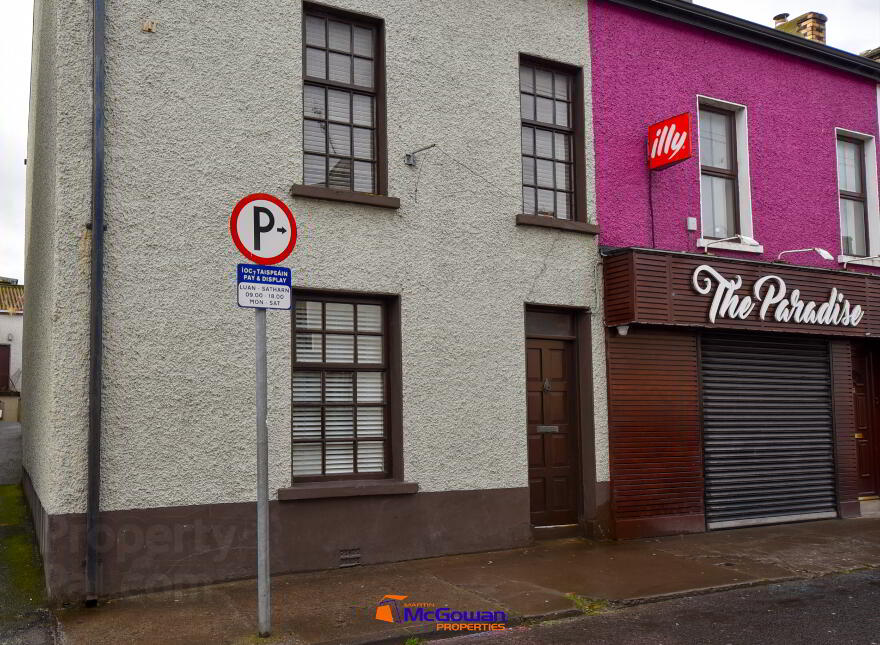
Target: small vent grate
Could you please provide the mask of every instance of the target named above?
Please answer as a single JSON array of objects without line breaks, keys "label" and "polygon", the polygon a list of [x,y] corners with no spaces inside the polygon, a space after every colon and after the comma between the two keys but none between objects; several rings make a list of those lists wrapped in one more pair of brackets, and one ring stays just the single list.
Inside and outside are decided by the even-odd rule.
[{"label": "small vent grate", "polygon": [[360,548],[353,548],[351,549],[341,549],[339,552],[339,567],[342,568],[357,566],[361,563],[361,553]]}]

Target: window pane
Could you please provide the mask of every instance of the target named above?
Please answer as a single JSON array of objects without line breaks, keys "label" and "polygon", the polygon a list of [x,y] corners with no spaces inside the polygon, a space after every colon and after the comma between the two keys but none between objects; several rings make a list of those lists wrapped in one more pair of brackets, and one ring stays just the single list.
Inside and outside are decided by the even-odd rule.
[{"label": "window pane", "polygon": [[319,47],[323,47],[326,45],[325,34],[325,22],[323,18],[312,16],[306,16],[306,44]]},{"label": "window pane", "polygon": [[535,116],[535,107],[534,96],[526,94],[521,94],[521,116],[523,119],[534,120]]},{"label": "window pane", "polygon": [[321,334],[296,333],[296,362],[322,362],[321,351]]},{"label": "window pane", "polygon": [[844,255],[867,256],[867,248],[865,230],[865,207],[863,202],[846,199],[840,199],[842,219],[842,233],[843,251]]},{"label": "window pane", "polygon": [[349,372],[327,372],[325,375],[325,398],[328,403],[351,403],[353,400],[353,374]]},{"label": "window pane", "polygon": [[296,309],[296,326],[300,328],[317,329],[321,329],[322,325],[322,317],[321,302],[298,300],[295,305]]},{"label": "window pane", "polygon": [[522,92],[534,93],[534,72],[533,68],[525,66],[520,66],[520,88]]},{"label": "window pane", "polygon": [[304,120],[304,139],[303,144],[306,151],[322,153],[326,153],[326,139],[324,125],[323,121]]},{"label": "window pane", "polygon": [[536,115],[535,120],[545,123],[554,123],[554,109],[553,100],[541,97],[536,97]]},{"label": "window pane", "polygon": [[729,153],[732,148],[729,125],[731,116],[709,111],[701,110],[699,126],[700,132],[700,145],[701,165],[710,166],[728,170],[732,170],[732,160]]},{"label": "window pane", "polygon": [[294,407],[292,418],[292,435],[294,440],[309,439],[321,439],[321,410],[319,407],[311,408],[298,408]]},{"label": "window pane", "polygon": [[553,96],[553,89],[552,85],[553,81],[553,74],[547,70],[537,69],[535,71],[535,93],[545,96]]},{"label": "window pane", "polygon": [[321,403],[321,372],[302,372],[298,371],[293,373],[292,384],[292,397],[294,403]]},{"label": "window pane", "polygon": [[861,146],[855,143],[848,141],[838,140],[837,144],[839,189],[857,193],[862,193],[862,166],[863,162]]},{"label": "window pane", "polygon": [[335,121],[350,122],[350,107],[351,95],[347,92],[332,89],[328,91],[328,119]]},{"label": "window pane", "polygon": [[329,23],[329,48],[347,52],[351,52],[351,25],[330,20]]},{"label": "window pane", "polygon": [[733,180],[703,174],[701,178],[701,194],[703,230],[704,236],[712,238],[722,238],[729,237],[735,234],[735,184]]},{"label": "window pane", "polygon": [[384,433],[384,409],[380,407],[359,407],[357,410],[357,435],[359,438],[364,437],[382,437]]},{"label": "window pane", "polygon": [[523,154],[534,154],[534,133],[532,128],[528,127],[522,127],[521,135],[522,139],[522,150]]},{"label": "window pane", "polygon": [[555,124],[565,127],[569,127],[569,104],[562,101],[555,101]]},{"label": "window pane", "polygon": [[556,181],[556,188],[558,189],[571,190],[570,169],[570,165],[563,163],[555,163]]},{"label": "window pane", "polygon": [[374,164],[370,162],[354,161],[354,190],[361,192],[375,193],[374,172]]},{"label": "window pane", "polygon": [[306,53],[306,75],[318,78],[326,78],[326,51],[312,48],[307,48]]},{"label": "window pane", "polygon": [[354,305],[345,303],[337,303],[329,302],[325,304],[326,325],[326,329],[330,330],[349,331],[353,331],[354,327]]},{"label": "window pane", "polygon": [[325,470],[326,474],[344,474],[353,472],[353,453],[354,455],[353,443],[328,443],[326,446],[326,463]]},{"label": "window pane", "polygon": [[554,157],[558,160],[567,161],[571,161],[571,137],[568,135],[560,133],[554,133]]},{"label": "window pane", "polygon": [[357,305],[357,325],[359,331],[378,332],[382,332],[382,308],[378,305]]},{"label": "window pane", "polygon": [[331,123],[329,126],[329,149],[332,154],[338,155],[351,156],[351,130],[350,126]]},{"label": "window pane", "polygon": [[343,159],[329,158],[328,188],[351,190],[351,178],[352,164],[350,159]]},{"label": "window pane", "polygon": [[354,337],[349,335],[335,335],[326,335],[326,363],[354,363]]},{"label": "window pane", "polygon": [[329,79],[334,81],[351,84],[351,56],[344,54],[340,54],[331,52],[329,55]]},{"label": "window pane", "polygon": [[554,188],[554,164],[550,161],[539,159],[536,162],[536,171],[537,185],[543,187]]},{"label": "window pane", "polygon": [[566,192],[556,192],[556,217],[562,219],[571,219],[571,194]]},{"label": "window pane", "polygon": [[554,194],[552,190],[541,190],[540,188],[537,192],[537,202],[538,200],[537,210],[539,215],[554,215]]},{"label": "window pane", "polygon": [[363,128],[354,128],[353,133],[353,155],[360,158],[373,159],[373,134],[372,130]]},{"label": "window pane", "polygon": [[369,441],[367,442],[359,442],[357,452],[358,472],[384,472],[384,442],[380,441]]},{"label": "window pane", "polygon": [[556,99],[569,100],[570,98],[570,80],[568,76],[564,74],[556,73],[555,76],[555,83],[554,88]]},{"label": "window pane", "polygon": [[314,117],[322,119],[326,117],[325,104],[325,92],[324,88],[312,85],[304,85],[304,115],[307,117]]},{"label": "window pane", "polygon": [[523,157],[522,160],[523,183],[529,185],[535,185],[535,159],[531,157]]},{"label": "window pane", "polygon": [[354,29],[354,53],[363,56],[373,58],[373,30],[365,27],[355,26]]},{"label": "window pane", "polygon": [[373,64],[371,60],[360,58],[354,58],[354,73],[353,84],[359,86],[373,88]]},{"label": "window pane", "polygon": [[530,187],[523,187],[523,214],[535,214],[535,189]]},{"label": "window pane", "polygon": [[304,443],[294,443],[292,450],[292,469],[294,476],[298,475],[302,476],[307,475],[318,475],[322,474],[321,464],[322,460],[320,443],[302,444]]},{"label": "window pane", "polygon": [[353,94],[353,122],[357,125],[373,126],[373,98],[371,97],[359,94]]},{"label": "window pane", "polygon": [[326,181],[326,176],[325,172],[326,166],[326,158],[321,156],[305,154],[304,157],[304,184],[309,185],[325,185]]},{"label": "window pane", "polygon": [[553,135],[550,131],[537,129],[535,131],[535,153],[537,156],[551,158],[553,155]]},{"label": "window pane", "polygon": [[357,399],[359,403],[379,403],[384,402],[384,393],[383,372],[357,372]]},{"label": "window pane", "polygon": [[357,341],[357,348],[358,350],[357,363],[382,364],[382,336],[358,336]]},{"label": "window pane", "polygon": [[327,407],[325,411],[325,437],[333,439],[336,438],[354,438],[354,415],[353,408],[348,407],[344,408]]}]

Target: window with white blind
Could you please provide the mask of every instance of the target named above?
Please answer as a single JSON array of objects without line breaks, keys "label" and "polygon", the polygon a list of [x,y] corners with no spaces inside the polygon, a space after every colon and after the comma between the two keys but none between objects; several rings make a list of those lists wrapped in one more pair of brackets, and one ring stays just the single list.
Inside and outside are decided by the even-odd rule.
[{"label": "window with white blind", "polygon": [[386,477],[390,475],[389,386],[388,307],[386,301],[379,299],[301,295],[295,301],[292,384],[292,474],[295,482],[333,478],[369,478]]}]

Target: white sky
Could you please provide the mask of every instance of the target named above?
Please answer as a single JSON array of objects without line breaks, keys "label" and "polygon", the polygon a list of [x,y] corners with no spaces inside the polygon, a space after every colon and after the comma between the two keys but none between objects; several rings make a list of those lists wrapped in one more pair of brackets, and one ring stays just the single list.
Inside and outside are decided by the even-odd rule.
[{"label": "white sky", "polygon": [[[0,0],[0,109],[0,276],[23,279],[25,182],[25,167],[23,161],[27,153],[27,128],[33,0]],[[880,0],[696,0],[698,4],[769,26],[773,25],[773,16],[786,11],[793,17],[809,11],[818,11],[828,16],[827,35],[829,45],[856,53],[880,46]]]}]

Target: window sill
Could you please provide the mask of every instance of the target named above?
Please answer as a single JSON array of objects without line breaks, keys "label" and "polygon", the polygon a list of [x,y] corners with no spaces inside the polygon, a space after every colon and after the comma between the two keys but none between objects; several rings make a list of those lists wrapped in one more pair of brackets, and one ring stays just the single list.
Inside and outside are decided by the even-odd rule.
[{"label": "window sill", "polygon": [[294,483],[291,488],[278,489],[278,501],[285,501],[344,497],[414,494],[418,492],[419,483],[390,480],[341,480],[326,482],[310,482]]},{"label": "window sill", "polygon": [[837,258],[837,262],[841,264],[845,262],[849,265],[857,265],[875,267],[880,267],[880,258],[874,258],[868,259],[861,256],[857,256],[839,255]]},{"label": "window sill", "polygon": [[[756,246],[744,244],[737,242],[720,242],[709,247],[709,250],[718,249],[757,254],[762,254],[765,248],[761,245]],[[707,244],[713,241],[710,239],[699,238],[697,241],[697,246],[705,249]]]},{"label": "window sill", "polygon": [[352,203],[394,209],[400,208],[400,202],[399,198],[369,193],[329,189],[324,187],[294,184],[291,189],[291,196]]},{"label": "window sill", "polygon": [[567,220],[561,220],[554,217],[545,216],[527,215],[521,214],[516,216],[516,225],[538,226],[594,235],[598,234],[599,228],[597,225],[584,222]]}]

